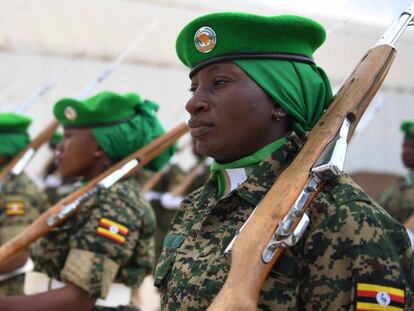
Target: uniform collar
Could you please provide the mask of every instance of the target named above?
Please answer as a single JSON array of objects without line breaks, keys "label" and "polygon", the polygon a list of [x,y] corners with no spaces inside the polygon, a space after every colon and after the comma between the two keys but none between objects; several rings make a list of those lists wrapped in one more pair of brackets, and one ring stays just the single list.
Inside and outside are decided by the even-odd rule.
[{"label": "uniform collar", "polygon": [[[234,165],[235,162],[220,168],[226,170],[226,174],[218,174],[214,172],[214,163],[212,167],[213,174],[209,182],[209,188],[213,182],[217,190],[219,186],[218,178],[226,178],[228,183],[226,188],[229,192],[222,197],[217,197],[220,199],[225,199],[231,195],[236,194],[253,205],[257,205],[273,184],[276,179],[289,164],[296,154],[299,147],[291,140],[286,137],[272,143],[272,148],[267,148],[267,154],[264,152],[260,153],[262,158],[254,163],[250,162],[250,166],[245,162],[238,162],[244,164],[244,166]],[[258,159],[255,154],[254,158]]]},{"label": "uniform collar", "polygon": [[218,185],[218,198],[221,198],[237,188],[241,184],[246,181],[250,168],[255,166],[266,158],[271,154],[283,146],[287,141],[285,137],[283,137],[265,146],[252,154],[232,162],[221,164],[215,161],[212,162],[211,168],[212,174],[216,177]]},{"label": "uniform collar", "polygon": [[243,199],[256,206],[263,198],[279,176],[295,157],[298,150],[298,146],[288,139],[283,146],[271,154],[262,161],[249,169],[250,171],[246,180],[236,189],[236,193]]}]

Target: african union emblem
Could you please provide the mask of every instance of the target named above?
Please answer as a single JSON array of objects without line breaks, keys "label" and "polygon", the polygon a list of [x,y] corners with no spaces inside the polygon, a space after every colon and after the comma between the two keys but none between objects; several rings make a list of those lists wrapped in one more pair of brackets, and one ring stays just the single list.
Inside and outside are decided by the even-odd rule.
[{"label": "african union emblem", "polygon": [[217,38],[216,34],[212,28],[205,26],[206,27],[201,27],[196,33],[194,37],[195,47],[196,45],[197,50],[201,52],[202,53],[207,53],[213,50],[216,45],[217,39]]},{"label": "african union emblem", "polygon": [[69,120],[72,121],[76,119],[77,118],[77,114],[75,109],[73,107],[69,106],[65,108],[64,113],[65,117]]}]

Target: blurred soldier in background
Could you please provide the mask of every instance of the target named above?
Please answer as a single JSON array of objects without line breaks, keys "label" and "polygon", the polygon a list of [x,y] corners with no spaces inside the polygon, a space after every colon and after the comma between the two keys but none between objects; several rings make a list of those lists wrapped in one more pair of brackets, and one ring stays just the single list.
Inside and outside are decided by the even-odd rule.
[{"label": "blurred soldier in background", "polygon": [[[0,189],[0,243],[3,244],[19,233],[39,216],[42,212],[48,208],[48,204],[45,197],[31,179],[24,172],[22,174],[5,179]],[[12,113],[0,113],[0,166],[2,170],[19,152],[23,150],[30,141],[29,135],[27,130],[32,120],[27,117]],[[25,273],[33,269],[33,264],[26,251],[23,251],[10,259],[7,263],[0,266],[0,297],[19,295],[23,295],[23,285]]]},{"label": "blurred soldier in background", "polygon": [[[414,136],[414,121],[406,121],[401,124],[401,129],[404,135],[404,138],[402,148],[402,160],[405,166],[409,171],[407,175],[400,178],[385,190],[379,197],[379,203],[395,218],[402,223],[405,223],[414,212]],[[414,246],[414,237],[413,232],[409,231],[410,238],[412,242]]]},{"label": "blurred soldier in background", "polygon": [[[133,176],[121,180],[108,189],[102,189],[88,199],[76,214],[34,244],[31,249],[36,271],[27,275],[24,289],[27,296],[0,300],[0,310],[94,310],[104,311],[108,310],[129,311],[138,309],[132,302],[133,293],[140,286],[143,279],[153,270],[154,260],[154,244],[153,237],[156,225],[152,209],[142,198],[139,186]],[[86,100],[64,99],[57,102],[54,107],[54,115],[64,127],[64,138],[57,148],[57,161],[59,172],[63,178],[70,177],[82,177],[84,182],[93,179],[109,168],[112,164],[124,158],[165,133],[155,113],[158,107],[155,103],[141,99],[138,95],[130,93],[122,96],[111,92],[103,92]],[[147,168],[157,171],[168,161],[173,151],[169,149],[147,164]]]}]

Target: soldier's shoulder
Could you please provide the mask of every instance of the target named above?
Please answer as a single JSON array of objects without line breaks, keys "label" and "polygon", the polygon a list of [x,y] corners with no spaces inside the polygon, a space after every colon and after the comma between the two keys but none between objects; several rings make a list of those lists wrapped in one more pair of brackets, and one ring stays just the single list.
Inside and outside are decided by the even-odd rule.
[{"label": "soldier's shoulder", "polygon": [[125,201],[127,203],[135,202],[138,200],[143,200],[140,190],[141,190],[139,183],[133,177],[125,180],[116,183],[110,187],[98,193],[99,199],[117,199]]},{"label": "soldier's shoulder", "polygon": [[33,201],[32,204],[35,205],[45,205],[47,202],[45,195],[40,189],[40,188],[27,174],[23,173],[15,176],[4,185],[4,193],[6,194],[19,195]]},{"label": "soldier's shoulder", "polygon": [[339,219],[346,217],[351,217],[355,219],[362,217],[372,217],[380,219],[392,217],[367,194],[347,175],[343,174],[332,180],[327,182],[322,191],[318,195],[312,203],[310,213],[314,215],[314,217],[321,219],[328,217],[334,216]]},{"label": "soldier's shoulder", "polygon": [[367,194],[362,189],[362,188],[353,181],[352,178],[345,174],[339,176],[331,181],[327,182],[324,191],[327,195],[329,195],[336,206],[340,206],[350,202],[364,202],[368,204],[376,205],[375,201]]},{"label": "soldier's shoulder", "polygon": [[122,208],[122,213],[131,215],[131,219],[137,220],[145,218],[147,222],[155,219],[151,206],[147,203],[141,193],[141,190],[138,182],[132,178],[118,182],[109,188],[99,192],[96,196],[93,201],[99,205],[105,205],[105,209],[119,212]]},{"label": "soldier's shoulder", "polygon": [[310,211],[316,223],[320,223],[328,218],[329,222],[340,224],[344,226],[357,223],[366,225],[377,230],[394,230],[399,232],[404,230],[403,226],[393,218],[373,199],[367,194],[348,176],[344,174],[331,181],[328,182],[323,190],[317,197],[312,204]]}]

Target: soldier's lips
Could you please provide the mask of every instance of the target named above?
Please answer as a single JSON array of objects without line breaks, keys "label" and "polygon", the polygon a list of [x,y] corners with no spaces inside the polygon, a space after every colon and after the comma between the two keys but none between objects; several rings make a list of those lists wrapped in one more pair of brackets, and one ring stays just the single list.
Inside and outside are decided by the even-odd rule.
[{"label": "soldier's lips", "polygon": [[200,127],[191,128],[190,132],[192,137],[193,137],[197,138],[205,135],[209,133],[214,127],[212,126],[198,126]]},{"label": "soldier's lips", "polygon": [[207,134],[213,130],[214,126],[211,122],[205,121],[200,120],[190,119],[188,123],[190,130],[191,136],[195,138],[198,138]]}]

